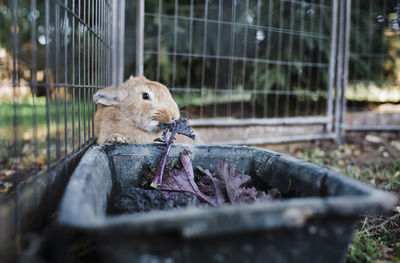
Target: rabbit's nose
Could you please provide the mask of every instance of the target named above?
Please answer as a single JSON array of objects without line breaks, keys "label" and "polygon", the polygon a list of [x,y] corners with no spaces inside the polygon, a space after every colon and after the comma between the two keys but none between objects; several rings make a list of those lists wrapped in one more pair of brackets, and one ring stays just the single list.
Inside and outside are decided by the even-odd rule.
[{"label": "rabbit's nose", "polygon": [[156,112],[152,117],[152,119],[158,121],[162,123],[168,123],[172,122],[172,118],[168,111],[164,109],[161,109],[157,111]]},{"label": "rabbit's nose", "polygon": [[181,117],[180,116],[179,110],[178,112],[174,112],[171,114],[171,118],[172,122],[177,120]]}]

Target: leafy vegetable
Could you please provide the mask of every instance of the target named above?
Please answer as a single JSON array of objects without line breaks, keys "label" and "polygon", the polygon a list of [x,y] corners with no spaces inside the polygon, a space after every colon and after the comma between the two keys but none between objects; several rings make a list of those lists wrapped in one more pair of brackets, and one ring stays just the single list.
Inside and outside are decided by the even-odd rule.
[{"label": "leafy vegetable", "polygon": [[[151,184],[151,187],[156,188],[162,184],[163,175],[166,162],[170,149],[175,139],[176,134],[181,134],[186,136],[194,140],[195,136],[192,130],[188,125],[188,119],[181,118],[169,124],[167,123],[160,123],[160,127],[163,131],[162,138],[157,138],[156,141],[165,143],[166,144],[164,152],[159,166],[155,176]],[[167,138],[168,132],[172,132],[169,138]]]},{"label": "leafy vegetable", "polygon": [[[167,166],[164,175],[164,179],[161,186],[157,188],[160,190],[176,192],[186,192],[194,194],[198,199],[207,203],[213,206],[219,206],[225,203],[231,203],[233,204],[267,200],[280,199],[280,192],[276,189],[271,189],[266,192],[256,190],[254,186],[248,187],[251,182],[251,177],[240,172],[234,165],[230,164],[224,159],[218,164],[215,175],[199,166],[197,168],[202,174],[195,179],[194,173],[190,157],[190,151],[185,150],[180,153],[181,168]],[[146,178],[153,178],[150,173]]]},{"label": "leafy vegetable", "polygon": [[206,176],[201,177],[199,181],[199,188],[204,192],[215,197],[215,202],[216,200],[217,205],[222,205],[220,204],[226,203],[227,199],[226,192],[226,188],[223,182],[218,178],[212,174],[211,174],[209,170],[204,170],[202,167],[198,166],[196,168]]},{"label": "leafy vegetable", "polygon": [[251,182],[251,177],[247,175],[241,173],[234,165],[230,164],[225,160],[222,160],[217,167],[217,173],[218,177],[222,179],[226,187],[227,194],[229,199],[230,203],[246,203],[256,201],[266,200],[269,199],[264,191],[257,191],[253,186],[249,188],[245,186]]},{"label": "leafy vegetable", "polygon": [[217,206],[218,205],[215,201],[213,197],[208,196],[202,193],[199,188],[194,179],[194,173],[191,161],[190,160],[190,151],[185,150],[180,153],[180,158],[182,165],[182,169],[173,168],[167,169],[166,174],[165,172],[164,180],[159,189],[162,190],[178,192],[188,192],[193,194],[197,196],[201,200],[206,202],[213,206]]},{"label": "leafy vegetable", "polygon": [[[272,189],[267,193],[256,190],[254,186],[247,187],[251,181],[251,177],[242,173],[233,165],[228,163],[226,160],[222,160],[217,167],[215,174],[213,174],[208,170],[198,167],[197,168],[202,174],[196,182],[192,165],[190,158],[190,153],[187,149],[180,153],[181,168],[165,167],[167,158],[171,147],[175,139],[176,134],[181,134],[194,139],[195,137],[192,130],[188,125],[188,120],[182,118],[170,124],[162,124],[159,126],[163,129],[162,138],[155,139],[156,141],[165,143],[165,149],[156,173],[150,184],[151,188],[157,188],[161,190],[173,192],[186,192],[194,194],[199,199],[213,206],[218,206],[225,203],[245,203],[264,200],[271,200],[280,198],[280,192],[276,189]],[[171,132],[169,139],[168,132]],[[148,177],[153,177],[149,174]]]},{"label": "leafy vegetable", "polygon": [[247,203],[256,201],[271,200],[280,199],[281,195],[278,189],[273,188],[267,191],[267,194],[263,191],[256,190],[255,186],[247,187],[251,182],[251,177],[245,174],[242,174],[234,165],[229,163],[224,159],[218,164],[215,176],[207,170],[203,170],[201,167],[197,167],[200,171],[210,177],[214,186],[215,190],[215,197],[217,200],[218,205],[226,202],[235,204],[236,203]]}]

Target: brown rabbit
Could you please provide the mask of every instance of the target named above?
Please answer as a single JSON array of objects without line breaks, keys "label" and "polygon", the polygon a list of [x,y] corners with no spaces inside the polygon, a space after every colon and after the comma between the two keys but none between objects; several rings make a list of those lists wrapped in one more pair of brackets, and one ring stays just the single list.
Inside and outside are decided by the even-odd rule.
[{"label": "brown rabbit", "polygon": [[176,103],[173,99],[168,89],[163,85],[157,82],[151,81],[143,77],[131,77],[119,87],[111,87],[99,90],[94,94],[93,98],[94,102],[98,104],[94,120],[94,134],[97,138],[97,143],[101,144],[110,142],[131,143],[152,143],[160,134],[159,124],[172,122],[180,117],[179,109]]}]

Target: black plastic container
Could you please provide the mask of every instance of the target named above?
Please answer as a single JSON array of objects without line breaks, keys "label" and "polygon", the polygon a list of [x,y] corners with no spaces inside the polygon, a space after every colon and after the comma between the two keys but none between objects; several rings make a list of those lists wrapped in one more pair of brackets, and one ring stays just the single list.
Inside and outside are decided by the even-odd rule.
[{"label": "black plastic container", "polygon": [[375,189],[340,174],[288,156],[256,148],[237,147],[181,145],[172,147],[169,159],[177,158],[183,149],[189,149],[192,153],[193,167],[198,165],[213,171],[221,159],[226,159],[244,172],[263,181],[267,187],[277,187],[283,195],[292,197],[280,201],[255,203],[246,205],[228,205],[217,208],[189,208],[166,211],[155,211],[147,213],[116,215],[107,215],[107,208],[112,197],[125,187],[139,184],[139,176],[146,166],[157,166],[163,152],[154,145],[105,145],[94,147],[85,154],[72,176],[63,197],[59,213],[58,221],[62,225],[84,233],[95,242],[105,262],[341,262],[345,260],[347,248],[352,236],[354,226],[359,215],[385,212],[394,206],[396,199],[393,195]]}]

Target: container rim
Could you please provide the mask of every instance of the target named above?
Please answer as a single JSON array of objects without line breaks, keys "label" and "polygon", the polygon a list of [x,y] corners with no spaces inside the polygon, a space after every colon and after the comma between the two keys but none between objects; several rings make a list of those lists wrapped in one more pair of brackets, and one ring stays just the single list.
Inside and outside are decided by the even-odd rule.
[{"label": "container rim", "polygon": [[[150,234],[173,231],[178,231],[185,237],[194,237],[247,230],[252,230],[284,228],[295,228],[302,227],[308,220],[330,216],[343,217],[355,217],[361,214],[373,214],[388,211],[397,203],[397,197],[392,194],[354,180],[339,173],[311,164],[315,168],[322,169],[326,176],[331,176],[339,178],[365,194],[319,197],[303,197],[270,202],[258,202],[250,204],[227,205],[216,208],[212,207],[193,207],[174,210],[120,215],[114,215],[98,214],[94,216],[83,213],[76,217],[68,215],[70,206],[61,204],[58,221],[61,225],[94,234],[99,232],[106,233],[112,233],[124,228],[128,234]],[[137,149],[144,147],[157,147],[157,145],[130,144],[117,146],[113,145],[95,145],[83,157],[82,161],[86,158],[95,161],[93,156],[101,156],[99,165],[111,156],[124,154],[128,150],[137,154]],[[240,150],[265,151],[288,161],[298,160],[288,156],[263,149],[241,146],[199,145],[175,145],[176,151],[199,148],[199,149],[216,148],[223,150],[235,148]],[[79,165],[68,184],[74,184],[74,180],[85,175],[84,173],[79,173]],[[231,221],[246,222],[248,224],[240,223],[232,230],[232,224],[223,224]],[[69,199],[68,195],[77,193],[68,191],[68,187],[63,198],[63,203]],[[311,163],[299,161],[307,166]]]}]

